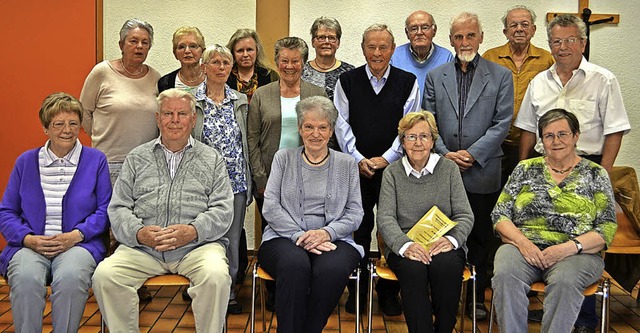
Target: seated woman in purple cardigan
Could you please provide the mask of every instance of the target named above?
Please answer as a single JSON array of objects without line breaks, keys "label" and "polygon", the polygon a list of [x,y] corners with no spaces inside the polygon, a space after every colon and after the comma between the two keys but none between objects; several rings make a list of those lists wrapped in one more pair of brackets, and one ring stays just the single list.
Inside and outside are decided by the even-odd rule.
[{"label": "seated woman in purple cardigan", "polygon": [[54,332],[77,332],[91,285],[91,278],[96,265],[106,256],[106,248],[102,238],[109,226],[107,209],[111,196],[111,187],[108,167],[105,155],[96,149],[83,147],[77,137],[81,126],[83,106],[76,98],[64,93],[55,93],[46,97],[38,114],[45,133],[49,139],[43,147],[27,151],[17,158],[0,206],[0,231],[8,243],[0,255],[0,274],[7,279],[10,286],[10,298],[16,332],[41,332],[47,284],[51,285],[52,320]]},{"label": "seated woman in purple cardigan", "polygon": [[363,248],[354,242],[350,234],[359,228],[363,215],[357,163],[351,156],[329,149],[326,145],[332,136],[337,114],[332,102],[324,96],[314,96],[301,100],[295,107],[297,116],[298,130],[303,142],[303,147],[281,149],[275,155],[266,187],[263,213],[268,222],[263,235],[263,241],[258,254],[258,260],[266,272],[276,279],[276,311],[279,333],[299,332],[320,333],[338,302],[348,281],[349,276],[363,256]]}]

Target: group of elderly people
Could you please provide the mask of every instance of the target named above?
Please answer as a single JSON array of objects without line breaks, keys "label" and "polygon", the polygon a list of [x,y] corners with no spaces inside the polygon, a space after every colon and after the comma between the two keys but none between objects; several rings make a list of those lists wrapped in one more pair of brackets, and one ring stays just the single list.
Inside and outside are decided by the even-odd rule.
[{"label": "group of elderly people", "polygon": [[[471,80],[485,69],[476,51],[484,36],[476,15],[463,12],[452,20],[450,38],[456,56],[431,42],[437,28],[432,16],[420,10],[407,18],[406,34],[410,42],[395,49],[394,37],[385,25],[373,25],[363,33],[362,50],[368,64],[357,68],[335,58],[342,32],[337,20],[321,16],[310,28],[316,57],[308,62],[308,45],[299,37],[285,37],[275,42],[276,71],[269,69],[258,35],[251,29],[239,29],[226,45],[205,46],[203,34],[195,27],[182,27],[173,34],[173,52],[181,67],[162,77],[144,62],[153,42],[153,27],[135,18],[124,23],[119,40],[122,57],[97,64],[87,78],[79,100],[65,93],[53,93],[44,100],[38,115],[48,140],[43,147],[25,152],[16,162],[0,207],[0,230],[8,243],[0,256],[0,272],[9,282],[16,331],[41,331],[47,284],[51,285],[53,331],[77,332],[90,286],[111,332],[138,331],[138,290],[148,277],[170,273],[185,275],[191,282],[183,297],[191,299],[197,332],[222,332],[226,313],[242,312],[233,284],[246,268],[246,245],[243,228],[246,206],[255,198],[265,225],[257,262],[277,281],[272,289],[279,332],[322,332],[354,269],[368,257],[371,227],[366,216],[377,205],[377,227],[387,248],[384,255],[400,283],[378,289],[382,311],[394,313],[392,301],[399,289],[409,332],[451,332],[455,325],[463,270],[468,257],[467,237],[475,231],[478,217],[469,191],[473,170],[497,163],[499,171],[500,143],[480,154],[475,146],[503,139],[512,117],[496,107],[477,122],[490,122],[470,145],[465,132],[450,133],[450,125],[435,121],[450,120],[437,84],[451,63],[453,75],[469,97],[475,93]],[[546,332],[570,332],[582,301],[582,290],[601,276],[605,264],[598,253],[612,240],[616,227],[611,185],[605,168],[577,154],[581,123],[574,113],[560,108],[540,111],[537,129],[544,155],[519,162],[501,192],[491,216],[495,230],[504,243],[495,256],[493,284],[498,321],[503,332],[527,332],[527,297],[530,283],[541,280],[547,283],[542,329]],[[457,225],[426,248],[406,235],[428,210],[436,206]],[[476,91],[485,107],[514,92],[509,74],[503,83],[510,89],[488,96]],[[456,96],[456,110],[478,113],[472,102]],[[551,47],[573,46],[576,36],[549,39]],[[81,125],[91,137],[93,148],[83,147],[78,139]],[[346,310],[354,311],[353,298],[361,296],[351,293]],[[524,20],[515,24],[516,29],[534,24]],[[423,108],[420,112],[420,93],[424,89]],[[571,20],[561,27],[576,27]]]}]

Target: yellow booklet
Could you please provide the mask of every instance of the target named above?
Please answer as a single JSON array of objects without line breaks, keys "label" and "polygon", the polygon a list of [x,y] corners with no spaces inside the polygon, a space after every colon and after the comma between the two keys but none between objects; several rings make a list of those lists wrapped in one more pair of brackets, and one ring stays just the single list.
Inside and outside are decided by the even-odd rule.
[{"label": "yellow booklet", "polygon": [[432,243],[444,235],[455,226],[457,225],[457,223],[448,218],[438,207],[434,205],[410,230],[406,235],[415,242],[420,244],[428,251]]}]

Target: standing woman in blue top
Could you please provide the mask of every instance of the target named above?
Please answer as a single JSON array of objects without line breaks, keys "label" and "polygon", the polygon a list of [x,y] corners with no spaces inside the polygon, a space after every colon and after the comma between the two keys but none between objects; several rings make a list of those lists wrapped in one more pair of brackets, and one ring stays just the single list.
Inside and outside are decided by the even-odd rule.
[{"label": "standing woman in blue top", "polygon": [[49,140],[42,147],[27,151],[18,158],[12,172],[0,206],[0,231],[7,241],[7,245],[0,256],[0,273],[8,280],[15,332],[41,332],[47,292],[46,285],[51,284],[51,295],[53,328],[54,332],[77,332],[91,285],[91,278],[96,265],[106,256],[106,247],[103,238],[109,226],[107,210],[112,191],[106,155],[96,149],[82,146],[77,137],[81,126],[83,107],[77,99],[65,93],[54,93],[45,99],[39,112],[40,121]]}]

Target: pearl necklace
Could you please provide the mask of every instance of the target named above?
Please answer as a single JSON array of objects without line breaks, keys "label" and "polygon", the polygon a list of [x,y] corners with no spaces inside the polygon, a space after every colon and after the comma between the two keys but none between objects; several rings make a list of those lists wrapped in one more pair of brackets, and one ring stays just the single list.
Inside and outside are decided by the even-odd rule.
[{"label": "pearl necklace", "polygon": [[124,71],[131,76],[137,76],[141,74],[142,73],[144,69],[144,65],[140,67],[140,70],[136,73],[132,73],[127,70],[123,62],[122,58],[121,57],[120,62]]},{"label": "pearl necklace", "polygon": [[182,76],[181,71],[179,71],[178,74],[179,77],[182,82],[189,85],[194,85],[192,84],[196,83],[201,80],[203,72],[201,70],[199,74],[199,75],[194,78],[193,80],[189,80],[185,79],[183,75]]},{"label": "pearl necklace", "polygon": [[305,158],[306,158],[307,162],[311,164],[312,165],[317,165],[321,164],[328,158],[330,153],[328,149],[327,152],[327,153],[323,159],[318,162],[314,162],[310,160],[310,159],[306,154],[305,150],[303,147],[302,153]]}]

